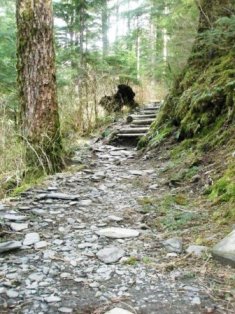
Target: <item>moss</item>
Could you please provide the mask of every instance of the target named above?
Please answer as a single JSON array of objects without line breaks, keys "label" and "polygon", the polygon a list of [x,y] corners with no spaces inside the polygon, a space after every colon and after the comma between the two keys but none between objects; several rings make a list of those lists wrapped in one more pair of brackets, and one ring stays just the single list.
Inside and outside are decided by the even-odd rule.
[{"label": "moss", "polygon": [[183,206],[184,206],[188,205],[188,201],[185,195],[179,194],[175,196],[174,195],[174,200],[176,204]]},{"label": "moss", "polygon": [[[233,86],[235,71],[235,69],[233,69],[234,57],[232,53],[220,57],[212,61],[205,70],[201,72],[196,81],[192,82],[187,82],[189,76],[185,76],[181,84],[185,87],[190,84],[191,84],[181,95],[178,100],[178,103],[175,109],[175,117],[180,123],[180,130],[181,138],[193,137],[201,132],[206,127],[217,121],[218,117],[224,114],[225,120],[228,116],[228,112],[232,112],[228,108],[234,106],[234,96]],[[192,71],[189,67],[188,72]]]},{"label": "moss", "polygon": [[214,185],[210,188],[209,193],[209,199],[213,201],[214,206],[217,208],[213,214],[213,218],[215,219],[217,223],[222,224],[227,224],[235,221],[235,167],[232,163],[225,172],[223,176],[216,181]]},{"label": "moss", "polygon": [[230,201],[235,204],[235,167],[233,164],[225,173],[214,185],[211,190],[210,197],[213,200],[221,202],[230,202]]},{"label": "moss", "polygon": [[235,18],[233,16],[215,24],[215,27],[208,31],[198,34],[191,56],[186,67],[180,76],[176,81],[173,88],[165,101],[161,111],[151,131],[152,135],[149,140],[149,144],[151,147],[151,139],[158,135],[159,128],[163,128],[170,125],[175,126],[178,130],[178,139],[181,140],[199,135],[204,129],[214,125],[222,116],[224,125],[234,122],[235,116],[235,73],[234,62],[235,56],[233,44],[229,34],[234,33]]}]

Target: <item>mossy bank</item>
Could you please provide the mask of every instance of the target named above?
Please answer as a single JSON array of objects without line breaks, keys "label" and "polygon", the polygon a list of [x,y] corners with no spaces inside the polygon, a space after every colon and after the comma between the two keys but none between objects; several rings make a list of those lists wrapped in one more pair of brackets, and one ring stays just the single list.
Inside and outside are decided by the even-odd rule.
[{"label": "mossy bank", "polygon": [[204,160],[204,164],[209,162],[215,164],[213,177],[211,181],[211,185],[206,192],[210,200],[217,204],[218,209],[214,215],[222,222],[235,219],[235,124],[235,48],[234,43],[235,35],[235,23],[234,8],[230,9],[230,13],[221,16],[209,27],[201,28],[202,23],[200,18],[198,34],[193,47],[192,53],[185,68],[166,98],[159,115],[146,139],[141,141],[140,145],[146,145],[150,148],[156,147],[161,143],[166,143],[166,139],[170,139],[175,144],[171,157],[174,161],[183,162],[182,153],[187,152],[187,157]]}]

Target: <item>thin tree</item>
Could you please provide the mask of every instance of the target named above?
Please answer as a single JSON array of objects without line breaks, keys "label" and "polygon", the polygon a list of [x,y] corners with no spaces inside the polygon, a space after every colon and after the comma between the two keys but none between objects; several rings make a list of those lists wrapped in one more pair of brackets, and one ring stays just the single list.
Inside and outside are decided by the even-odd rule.
[{"label": "thin tree", "polygon": [[103,57],[105,57],[107,55],[109,43],[108,40],[108,7],[107,0],[102,0],[102,39]]},{"label": "thin tree", "polygon": [[61,151],[62,152],[56,88],[55,63],[55,55],[53,41],[53,25],[52,4],[52,0],[16,0],[16,7],[17,29],[17,54],[18,62],[17,66],[18,74],[18,83],[20,95],[22,136],[26,146],[26,158],[27,164],[30,170],[42,170],[47,173],[52,173],[60,169],[62,165]]}]

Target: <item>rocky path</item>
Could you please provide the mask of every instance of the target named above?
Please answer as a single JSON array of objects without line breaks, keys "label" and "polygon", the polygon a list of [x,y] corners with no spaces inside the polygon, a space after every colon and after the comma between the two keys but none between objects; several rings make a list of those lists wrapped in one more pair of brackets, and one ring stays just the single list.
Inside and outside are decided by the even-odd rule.
[{"label": "rocky path", "polygon": [[[158,266],[164,261],[170,261],[182,251],[181,244],[177,239],[164,244],[160,235],[154,230],[149,229],[144,223],[144,215],[139,204],[138,199],[147,195],[155,195],[161,193],[162,189],[158,174],[162,166],[141,158],[136,158],[136,150],[97,144],[76,157],[87,165],[83,170],[72,173],[61,173],[49,178],[42,187],[27,191],[19,198],[0,204],[0,214],[9,231],[5,240],[19,241],[0,245],[0,313],[23,313],[27,314],[60,313],[101,313],[121,314],[130,313],[137,314],[217,313],[214,309],[214,300],[210,299],[205,287],[196,279],[185,276],[179,271],[163,272]],[[9,245],[18,247],[18,250],[10,250]]]}]

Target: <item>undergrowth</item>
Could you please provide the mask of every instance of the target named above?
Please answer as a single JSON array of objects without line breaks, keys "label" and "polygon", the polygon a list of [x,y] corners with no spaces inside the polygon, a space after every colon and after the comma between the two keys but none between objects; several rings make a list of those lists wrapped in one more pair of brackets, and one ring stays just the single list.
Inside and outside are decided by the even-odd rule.
[{"label": "undergrowth", "polygon": [[0,125],[0,198],[4,197],[5,193],[11,191],[15,188],[21,184],[21,180],[23,173],[25,171],[24,152],[25,154],[24,148],[19,138],[18,133],[15,127],[14,122],[9,117],[7,112],[3,109],[1,110]]}]

